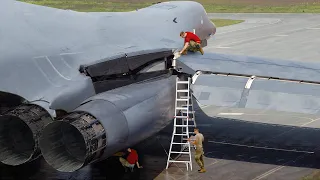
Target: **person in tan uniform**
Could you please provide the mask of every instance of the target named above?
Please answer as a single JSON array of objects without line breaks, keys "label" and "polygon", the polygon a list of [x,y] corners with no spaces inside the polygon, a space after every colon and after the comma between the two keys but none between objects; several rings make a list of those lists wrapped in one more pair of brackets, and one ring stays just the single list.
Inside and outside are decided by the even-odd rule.
[{"label": "person in tan uniform", "polygon": [[[206,171],[204,167],[203,154],[204,156],[203,145],[204,138],[203,134],[200,133],[198,128],[194,128],[194,133],[196,134],[195,137],[195,141],[192,142],[196,147],[195,159],[200,168],[201,169],[197,171],[201,173],[207,172]],[[190,141],[190,140],[191,139],[187,140]]]}]

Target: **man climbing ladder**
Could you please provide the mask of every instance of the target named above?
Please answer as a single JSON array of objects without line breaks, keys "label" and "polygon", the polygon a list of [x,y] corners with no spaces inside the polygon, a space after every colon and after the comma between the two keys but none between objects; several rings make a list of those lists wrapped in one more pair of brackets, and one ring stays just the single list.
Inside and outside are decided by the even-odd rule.
[{"label": "man climbing ladder", "polygon": [[180,54],[184,55],[187,54],[187,51],[197,52],[198,50],[203,56],[204,52],[201,46],[201,41],[199,37],[195,34],[191,32],[182,32],[184,31],[180,32],[180,37],[184,38],[184,46],[182,50],[181,49]]}]

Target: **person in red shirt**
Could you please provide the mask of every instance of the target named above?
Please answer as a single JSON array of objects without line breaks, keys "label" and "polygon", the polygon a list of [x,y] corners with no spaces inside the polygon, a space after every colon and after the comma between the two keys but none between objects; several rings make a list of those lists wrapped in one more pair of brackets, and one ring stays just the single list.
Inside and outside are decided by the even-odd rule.
[{"label": "person in red shirt", "polygon": [[126,150],[130,153],[129,154],[126,159],[125,159],[121,157],[119,159],[122,165],[122,166],[129,167],[134,167],[134,165],[137,165],[138,168],[142,168],[143,167],[139,165],[138,159],[138,155],[136,150],[129,148]]},{"label": "person in red shirt", "polygon": [[184,31],[180,32],[180,37],[184,38],[184,46],[182,50],[181,49],[180,54],[187,54],[187,51],[191,51],[195,52],[200,51],[200,52],[203,56],[204,52],[201,46],[201,41],[199,37],[195,34],[191,32],[182,32]]}]

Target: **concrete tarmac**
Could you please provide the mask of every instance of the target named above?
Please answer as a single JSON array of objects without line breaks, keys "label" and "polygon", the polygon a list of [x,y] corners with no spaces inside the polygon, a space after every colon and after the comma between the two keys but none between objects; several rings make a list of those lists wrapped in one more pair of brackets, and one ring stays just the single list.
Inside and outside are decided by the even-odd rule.
[{"label": "concrete tarmac", "polygon": [[209,13],[209,18],[236,19],[246,20],[245,22],[230,26],[218,28],[215,37],[208,42],[208,46],[204,50],[219,53],[246,55],[270,58],[277,58],[286,60],[303,61],[319,61],[320,53],[319,45],[320,45],[320,30],[320,14],[268,14],[260,13],[256,14],[244,13],[217,14],[213,13]]},{"label": "concrete tarmac", "polygon": [[214,179],[218,180],[225,179],[254,180],[267,179],[288,180],[286,179],[298,180],[314,171],[320,167],[318,150],[320,142],[317,138],[320,134],[320,124],[317,122],[319,117],[312,116],[308,116],[301,114],[270,111],[261,111],[246,109],[242,109],[242,114],[239,113],[239,109],[228,109],[228,113],[222,113],[227,111],[221,107],[207,106],[196,110],[196,117],[198,126],[206,139],[204,144],[206,172],[201,174],[197,172],[198,167],[193,161],[193,172],[188,172],[183,164],[171,165],[169,169],[162,172],[156,179],[177,179],[181,180],[188,179]]}]

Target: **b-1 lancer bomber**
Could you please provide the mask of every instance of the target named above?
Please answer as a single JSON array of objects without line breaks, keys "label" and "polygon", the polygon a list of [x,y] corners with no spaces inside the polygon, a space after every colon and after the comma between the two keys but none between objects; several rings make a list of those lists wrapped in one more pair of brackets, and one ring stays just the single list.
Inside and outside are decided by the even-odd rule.
[{"label": "b-1 lancer bomber", "polygon": [[[59,171],[73,172],[89,164],[104,160],[120,150],[134,145],[152,136],[171,123],[174,115],[176,77],[192,77],[194,81],[193,88],[195,98],[202,104],[235,108],[254,109],[274,109],[272,110],[317,114],[319,105],[317,99],[310,96],[303,97],[306,103],[301,103],[302,92],[315,93],[308,90],[311,86],[318,89],[319,73],[316,69],[319,65],[267,59],[211,53],[189,53],[173,61],[174,52],[183,47],[183,39],[178,35],[182,31],[193,31],[200,37],[203,47],[207,46],[209,38],[215,35],[216,27],[209,19],[205,10],[200,3],[189,1],[176,1],[160,3],[130,12],[80,12],[58,9],[9,0],[0,0],[0,7],[0,140],[0,161],[6,165],[17,166],[34,160],[43,156],[47,163]],[[200,81],[200,74],[212,74],[212,81]],[[206,91],[214,95],[209,98],[203,98],[206,94],[196,91],[208,87]],[[274,97],[271,93],[275,91],[286,94],[284,99]],[[250,85],[245,86],[248,80]]]}]

